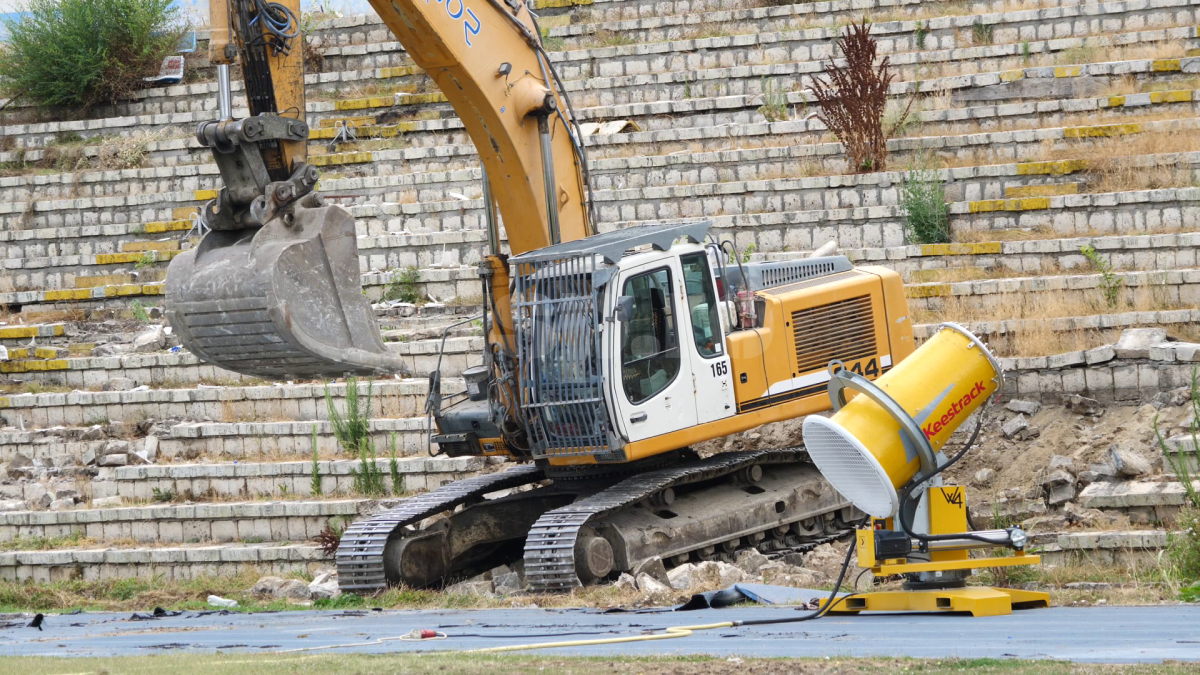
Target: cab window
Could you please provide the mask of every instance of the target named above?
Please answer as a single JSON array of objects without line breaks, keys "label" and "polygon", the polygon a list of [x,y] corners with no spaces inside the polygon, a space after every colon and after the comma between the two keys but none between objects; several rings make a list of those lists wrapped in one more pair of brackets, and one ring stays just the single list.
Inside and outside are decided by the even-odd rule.
[{"label": "cab window", "polygon": [[706,358],[722,354],[722,331],[707,255],[702,253],[681,256],[681,260],[691,322],[693,337],[699,354]]},{"label": "cab window", "polygon": [[669,269],[663,268],[629,278],[624,284],[622,295],[633,297],[633,307],[630,320],[622,322],[621,341],[622,379],[625,392],[631,402],[637,404],[649,399],[664,389],[674,379],[680,368],[680,358],[672,293],[672,281]]}]

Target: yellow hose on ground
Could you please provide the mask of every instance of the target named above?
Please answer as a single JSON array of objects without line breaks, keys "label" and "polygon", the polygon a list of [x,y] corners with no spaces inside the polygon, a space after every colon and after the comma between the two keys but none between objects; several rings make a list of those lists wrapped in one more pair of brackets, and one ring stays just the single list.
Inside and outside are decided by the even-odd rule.
[{"label": "yellow hose on ground", "polygon": [[695,631],[734,627],[736,622],[722,622],[709,624],[686,626],[667,627],[664,633],[660,633],[612,638],[567,641],[505,646],[468,650],[463,653],[488,653],[566,647],[602,645],[646,641],[662,640],[688,637]]}]

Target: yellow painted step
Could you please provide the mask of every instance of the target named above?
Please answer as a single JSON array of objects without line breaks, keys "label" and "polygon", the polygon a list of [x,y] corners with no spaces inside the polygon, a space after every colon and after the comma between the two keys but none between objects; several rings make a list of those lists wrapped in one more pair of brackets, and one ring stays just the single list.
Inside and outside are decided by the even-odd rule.
[{"label": "yellow painted step", "polygon": [[392,95],[353,99],[335,101],[335,110],[358,110],[370,108],[387,107],[402,105],[416,105],[448,102],[445,95],[440,92],[426,93],[416,93],[398,92]]},{"label": "yellow painted step", "polygon": [[1144,125],[1138,121],[1130,123],[1125,123],[1071,127],[1064,129],[1064,137],[1069,138],[1113,137],[1140,133],[1144,131]]},{"label": "yellow painted step", "polygon": [[924,270],[912,270],[908,272],[908,277],[907,281],[910,283],[924,283],[935,282],[941,280],[947,272],[953,272],[957,274],[967,275],[971,272],[975,272],[977,276],[982,277],[986,276],[987,272],[985,268],[977,266],[970,266],[958,267],[956,266],[951,268],[932,269]]},{"label": "yellow painted step", "polygon": [[9,358],[13,360],[28,359],[53,359],[61,357],[61,348],[35,347],[32,352],[27,348],[16,348],[7,350]]},{"label": "yellow painted step", "polygon": [[198,190],[194,191],[194,200],[199,201],[206,201],[218,198],[217,197],[220,190],[214,189],[208,189],[206,190]]},{"label": "yellow painted step", "polygon": [[131,283],[135,280],[131,274],[112,274],[108,275],[84,276],[75,277],[75,288],[80,289],[88,289],[97,287]]},{"label": "yellow painted step", "polygon": [[171,221],[150,222],[145,224],[144,228],[144,232],[150,234],[162,233],[174,231],[186,231],[192,229],[193,225],[192,220],[175,220]]},{"label": "yellow painted step", "polygon": [[376,117],[372,115],[366,116],[357,116],[337,118],[328,118],[319,120],[317,126],[320,128],[328,128],[332,129],[338,126],[338,121],[344,125],[354,127],[370,126],[376,124]]},{"label": "yellow painted step", "polygon": [[947,243],[922,245],[921,256],[942,256],[999,254],[1002,250],[1002,244],[998,242],[981,242],[977,243]]},{"label": "yellow painted step", "polygon": [[[52,360],[24,361],[7,361],[0,363],[0,373],[14,373],[37,372],[64,370],[68,369],[68,359],[54,359]],[[3,403],[7,403],[6,397]]]},{"label": "yellow painted step", "polygon": [[163,282],[144,284],[123,284],[104,286],[93,288],[82,288],[44,291],[44,301],[49,302],[87,300],[102,297],[115,297],[137,295],[163,295]]},{"label": "yellow painted step", "polygon": [[1079,159],[1032,162],[1022,162],[1017,165],[1017,175],[1064,175],[1088,169],[1089,164],[1087,160]]},{"label": "yellow painted step", "polygon": [[[1175,90],[1150,92],[1150,104],[1189,102],[1193,100],[1193,91],[1189,89],[1187,90]],[[1127,105],[1128,100],[1128,96],[1124,95],[1117,95],[1115,96],[1110,96],[1107,103],[1108,107],[1121,107]]]},{"label": "yellow painted step", "polygon": [[[357,139],[376,138],[389,138],[398,137],[417,130],[418,124],[412,121],[402,121],[394,124],[384,125],[364,125],[354,127]],[[310,129],[309,140],[332,140],[338,136],[340,130],[335,128]]]},{"label": "yellow painted step", "polygon": [[1079,183],[1064,183],[1062,184],[1052,184],[1009,187],[1005,189],[1005,197],[1011,199],[1020,199],[1032,197],[1046,197],[1079,194]]},{"label": "yellow painted step", "polygon": [[905,287],[906,297],[914,298],[947,297],[951,295],[951,286],[948,284],[936,284],[934,285],[913,285]]},{"label": "yellow painted step", "polygon": [[180,251],[180,242],[176,241],[138,241],[124,243],[121,248],[122,252],[145,252],[149,251],[160,252]]},{"label": "yellow painted step", "polygon": [[97,345],[94,343],[72,343],[67,345],[67,348],[70,354],[74,356],[90,356]]},{"label": "yellow painted step", "polygon": [[1031,197],[1033,198],[986,200],[969,202],[969,213],[983,213],[1001,211],[1022,211],[1037,210],[1049,208],[1049,198],[1043,197]]},{"label": "yellow painted step", "polygon": [[322,155],[320,154],[309,156],[309,161],[313,166],[322,167],[366,163],[373,161],[373,157],[371,152],[364,151],[360,152],[329,154]]},{"label": "yellow painted step", "polygon": [[116,264],[130,264],[166,262],[183,251],[151,251],[110,254],[98,254],[95,256],[97,265]]},{"label": "yellow painted step", "polygon": [[[34,325],[27,326],[0,327],[0,339],[17,339],[38,337],[43,335],[42,327]],[[60,324],[49,326],[52,336],[60,336],[64,335],[64,326]]]}]

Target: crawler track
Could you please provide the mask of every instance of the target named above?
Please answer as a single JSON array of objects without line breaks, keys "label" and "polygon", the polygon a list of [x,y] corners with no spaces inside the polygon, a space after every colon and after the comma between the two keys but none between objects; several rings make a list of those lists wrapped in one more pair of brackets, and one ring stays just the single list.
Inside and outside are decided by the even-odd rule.
[{"label": "crawler track", "polygon": [[526,579],[533,591],[565,590],[582,585],[576,571],[575,546],[581,528],[588,523],[627,507],[665,489],[725,476],[755,464],[780,464],[800,461],[806,454],[802,448],[779,449],[718,454],[691,464],[652,471],[628,478],[602,491],[571,504],[545,513],[537,522],[526,539],[524,559]]},{"label": "crawler track", "polygon": [[[575,549],[582,530],[666,490],[723,478],[754,466],[807,464],[807,455],[803,448],[786,448],[720,454],[619,479],[606,486],[567,505],[543,513],[528,532],[524,546],[525,578],[532,591],[561,591],[582,585],[577,572]],[[547,477],[539,467],[531,464],[455,482],[404,501],[394,508],[354,524],[343,535],[337,554],[339,584],[343,590],[370,593],[384,590],[389,583],[385,555],[389,540],[428,517],[472,503],[489,493],[539,482]],[[805,536],[797,545],[773,549],[759,549],[776,555],[792,551],[803,552],[844,535],[846,530],[828,530],[828,520],[825,531]],[[846,506],[841,501],[829,511]]]},{"label": "crawler track", "polygon": [[448,484],[432,491],[406,500],[397,507],[351,525],[343,535],[336,556],[340,589],[345,591],[376,592],[387,588],[384,553],[389,537],[397,530],[495,491],[529,484],[545,479],[540,468],[534,465],[522,465],[502,472],[478,476]]}]

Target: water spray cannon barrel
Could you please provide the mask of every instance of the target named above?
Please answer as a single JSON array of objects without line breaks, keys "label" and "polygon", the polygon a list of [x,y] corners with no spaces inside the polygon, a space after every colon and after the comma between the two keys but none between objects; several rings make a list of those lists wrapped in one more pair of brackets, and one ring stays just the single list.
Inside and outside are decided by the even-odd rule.
[{"label": "water spray cannon barrel", "polygon": [[[937,468],[936,455],[957,429],[1003,386],[1003,373],[996,358],[978,338],[959,325],[946,323],[916,351],[873,382],[831,363],[830,395],[836,413],[829,418],[809,416],[803,424],[804,443],[814,463],[835,489],[861,510],[877,518],[892,517],[900,506],[897,491],[919,473],[925,476]],[[858,393],[847,398],[847,389]]]}]

